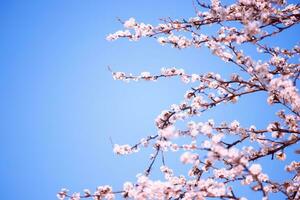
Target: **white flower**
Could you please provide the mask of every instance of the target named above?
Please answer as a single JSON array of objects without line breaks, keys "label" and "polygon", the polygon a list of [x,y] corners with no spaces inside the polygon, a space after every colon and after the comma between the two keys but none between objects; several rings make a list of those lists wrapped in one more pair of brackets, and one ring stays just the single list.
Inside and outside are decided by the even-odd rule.
[{"label": "white flower", "polygon": [[276,125],[274,123],[270,123],[267,128],[267,131],[271,132],[276,129]]},{"label": "white flower", "polygon": [[117,39],[116,35],[114,34],[109,34],[106,38],[106,40],[110,41],[114,41],[113,40]]},{"label": "white flower", "polygon": [[198,159],[198,155],[196,154],[194,154],[190,152],[186,152],[182,154],[180,158],[180,161],[185,164],[189,163],[192,164]]},{"label": "white flower", "polygon": [[91,196],[91,193],[89,189],[84,189],[85,196],[87,197]]},{"label": "white flower", "polygon": [[194,137],[198,135],[198,133],[199,133],[197,124],[193,121],[192,121],[188,123],[188,128],[191,136]]},{"label": "white flower", "polygon": [[267,174],[260,173],[258,176],[258,180],[262,182],[265,182],[269,180],[269,178]]},{"label": "white flower", "polygon": [[121,155],[129,154],[133,152],[133,150],[131,146],[127,144],[125,145],[121,145],[115,144],[114,147],[113,152],[114,150],[114,153]]},{"label": "white flower", "polygon": [[200,76],[197,74],[192,74],[191,78],[191,82],[196,82],[194,81],[200,80]]},{"label": "white flower", "polygon": [[150,78],[151,76],[150,72],[141,72],[141,75],[140,76],[144,78]]},{"label": "white flower", "polygon": [[[202,96],[195,96],[197,97],[193,98],[192,105],[192,107],[196,109],[199,109],[203,106],[201,105],[205,103]],[[188,95],[190,94],[189,92]]]},{"label": "white flower", "polygon": [[250,35],[254,35],[260,32],[259,25],[261,24],[257,21],[251,21],[246,25],[245,29],[245,33]]},{"label": "white flower", "polygon": [[160,37],[156,40],[162,45],[164,45],[167,41],[168,40],[164,37]]},{"label": "white flower", "polygon": [[181,76],[181,81],[186,84],[190,82],[190,78],[188,76],[184,75]]},{"label": "white flower", "polygon": [[133,184],[130,182],[125,182],[123,185],[123,189],[126,193],[127,192],[133,189]]},{"label": "white flower", "polygon": [[201,132],[206,135],[211,134],[212,130],[212,127],[208,124],[204,124],[201,128]]},{"label": "white flower", "polygon": [[249,172],[250,170],[251,174],[256,175],[260,174],[260,173],[262,170],[262,168],[260,164],[252,164],[250,168],[249,167]]},{"label": "white flower", "polygon": [[212,137],[212,141],[215,143],[216,143],[220,142],[222,138],[224,135],[220,133],[221,134],[217,134]]},{"label": "white flower", "polygon": [[175,127],[171,125],[172,126],[165,127],[167,128],[161,129],[159,130],[159,134],[163,137],[169,139],[175,136]]},{"label": "white flower", "polygon": [[300,162],[292,161],[290,164],[285,167],[285,170],[289,172],[293,171],[299,168],[300,168]]},{"label": "white flower", "polygon": [[236,120],[234,120],[230,125],[231,129],[236,130],[237,130],[237,129],[240,125],[238,121]]},{"label": "white flower", "polygon": [[61,200],[64,200],[66,198],[68,191],[67,189],[63,188],[62,188],[60,192],[57,194],[57,198]]},{"label": "white flower", "polygon": [[251,175],[247,175],[245,179],[242,180],[242,184],[244,185],[248,185],[253,182],[253,177]]},{"label": "white flower", "polygon": [[128,29],[134,28],[137,24],[134,18],[130,18],[129,20],[125,21],[124,26],[126,28],[130,28]]},{"label": "white flower", "polygon": [[69,199],[76,200],[80,200],[80,193],[73,193],[71,198]]}]

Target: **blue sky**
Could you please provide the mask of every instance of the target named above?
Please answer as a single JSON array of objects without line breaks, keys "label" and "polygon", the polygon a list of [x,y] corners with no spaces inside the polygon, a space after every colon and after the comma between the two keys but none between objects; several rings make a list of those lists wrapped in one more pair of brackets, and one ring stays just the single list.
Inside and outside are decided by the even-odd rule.
[{"label": "blue sky", "polygon": [[[216,71],[225,76],[235,69],[212,56],[206,49],[192,49],[180,50],[160,46],[156,41],[149,39],[136,43],[123,40],[110,43],[105,40],[106,35],[122,28],[115,18],[119,17],[125,19],[132,17],[147,23],[159,23],[158,19],[164,17],[180,18],[194,15],[192,1],[176,1],[166,0],[140,1],[136,0],[126,1],[81,0],[21,1],[1,1],[0,12],[0,103],[0,155],[1,199],[24,199],[29,200],[42,199],[46,200],[55,199],[56,194],[63,186],[73,191],[81,191],[86,188],[94,189],[98,185],[109,184],[118,190],[126,180],[135,181],[135,175],[147,167],[150,148],[132,156],[120,157],[113,155],[109,137],[116,143],[133,144],[144,136],[155,133],[154,119],[163,109],[167,109],[171,104],[181,102],[185,91],[191,87],[183,84],[178,80],[164,80],[153,83],[146,82],[134,83],[126,83],[113,80],[106,66],[110,65],[114,70],[138,73],[142,71],[159,72],[160,68],[175,66],[185,68],[187,72],[200,73]],[[265,95],[244,98],[236,105],[222,106],[207,113],[197,120],[201,122],[213,117],[217,122],[239,119],[242,125],[248,126],[252,124],[263,127],[274,119],[275,107],[266,107]],[[290,43],[296,43],[299,28],[288,32],[275,42],[288,47]],[[178,159],[170,156],[170,163],[176,164]],[[181,172],[183,168],[179,165],[174,169]],[[277,172],[275,168],[268,167],[273,174]],[[276,166],[282,165],[275,160]],[[266,161],[267,166],[272,164]]]}]

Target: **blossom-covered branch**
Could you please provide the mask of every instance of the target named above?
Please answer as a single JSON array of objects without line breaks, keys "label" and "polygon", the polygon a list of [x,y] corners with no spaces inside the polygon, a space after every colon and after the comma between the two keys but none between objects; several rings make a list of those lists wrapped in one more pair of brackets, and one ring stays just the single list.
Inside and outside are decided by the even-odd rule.
[{"label": "blossom-covered branch", "polygon": [[[125,144],[121,145],[115,144],[114,152],[119,155],[125,155],[140,151],[141,148],[153,148],[153,152],[150,156],[150,160],[143,173],[137,175],[136,183],[125,182],[121,190],[115,191],[109,186],[99,186],[93,194],[88,190],[84,190],[84,195],[77,193],[70,194],[65,188],[57,194],[59,199],[69,198],[73,200],[78,200],[82,198],[107,199],[114,199],[119,192],[124,199],[166,199],[203,200],[207,198],[244,200],[248,199],[239,195],[237,183],[261,194],[263,200],[267,200],[271,193],[280,193],[288,199],[300,199],[300,161],[286,162],[287,154],[285,150],[300,143],[300,96],[297,86],[299,80],[300,70],[299,56],[300,52],[300,46],[295,44],[289,49],[266,44],[267,38],[271,39],[285,31],[294,27],[300,22],[300,5],[289,4],[281,0],[240,0],[230,5],[224,5],[218,0],[213,0],[209,3],[198,1],[195,7],[196,15],[188,19],[179,20],[168,18],[164,19],[156,26],[137,22],[133,17],[125,21],[120,20],[125,29],[106,36],[109,41],[125,38],[135,42],[143,38],[154,38],[162,45],[170,45],[175,48],[182,49],[190,47],[197,48],[208,48],[212,54],[219,58],[237,71],[226,78],[217,73],[195,74],[188,74],[184,69],[173,67],[162,68],[160,73],[154,74],[143,72],[139,75],[133,75],[129,73],[112,71],[109,67],[115,80],[129,81],[157,81],[162,78],[178,77],[186,84],[190,84],[189,88],[183,96],[183,100],[160,113],[155,120],[157,132],[150,136],[143,138],[134,145]],[[282,107],[276,112],[277,120],[258,128],[254,125],[244,128],[239,121],[216,123],[212,120],[204,121],[195,121],[195,117],[202,115],[209,110],[218,108],[221,104],[235,103],[241,99],[259,93],[266,93],[266,101],[269,105],[278,104]],[[286,164],[286,173],[292,173],[291,178],[280,182],[267,174],[260,163],[262,158],[276,159]],[[167,150],[177,154],[181,163],[188,166],[189,170],[186,176],[181,175],[177,176],[173,169],[166,164],[165,157]],[[151,171],[161,159],[161,170],[165,180],[151,180]],[[258,61],[243,51],[245,45],[249,45],[257,50]],[[215,34],[204,34],[202,28],[213,25],[219,29]],[[188,122],[185,129],[180,129],[176,126],[178,121]],[[190,142],[183,142],[182,138],[189,138]]]}]

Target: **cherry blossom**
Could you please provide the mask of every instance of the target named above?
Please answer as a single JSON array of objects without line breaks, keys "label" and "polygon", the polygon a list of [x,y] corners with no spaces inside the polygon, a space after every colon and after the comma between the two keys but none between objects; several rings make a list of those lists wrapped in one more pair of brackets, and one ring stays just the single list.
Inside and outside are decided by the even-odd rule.
[{"label": "cherry blossom", "polygon": [[[291,161],[287,149],[299,145],[300,137],[300,95],[297,86],[300,74],[300,66],[299,61],[300,49],[299,45],[294,45],[289,49],[282,48],[271,44],[266,44],[266,38],[273,38],[300,23],[300,6],[280,0],[267,1],[263,0],[239,0],[231,4],[225,5],[219,0],[212,0],[209,4],[197,0],[194,6],[196,13],[188,19],[162,19],[158,26],[139,22],[134,17],[124,21],[120,20],[125,29],[108,35],[107,40],[112,41],[123,38],[133,41],[138,41],[142,38],[153,38],[161,45],[180,49],[191,48],[207,48],[214,56],[230,65],[236,71],[227,77],[218,73],[210,72],[202,74],[190,73],[182,68],[173,66],[169,67],[161,66],[157,73],[143,72],[136,75],[111,70],[113,79],[124,81],[155,81],[177,77],[190,88],[182,96],[182,102],[176,102],[160,112],[154,120],[156,130],[153,135],[142,138],[134,145],[127,144],[123,145],[115,144],[113,150],[115,154],[126,155],[140,151],[142,147],[152,149],[149,163],[144,171],[136,176],[136,181],[124,183],[121,190],[114,190],[109,186],[100,186],[93,192],[85,189],[83,194],[77,193],[71,193],[66,189],[62,189],[57,195],[58,199],[65,199],[78,200],[83,198],[104,199],[114,199],[118,195],[126,199],[182,199],[186,200],[197,199],[202,200],[210,198],[244,200],[252,197],[239,196],[237,183],[249,188],[254,192],[260,193],[263,199],[269,199],[271,193],[284,195],[286,199],[300,199],[300,161]],[[274,115],[277,119],[262,126],[255,125],[247,126],[238,120],[217,123],[213,120],[201,121],[199,117],[205,115],[208,110],[218,109],[219,105],[236,104],[240,99],[256,93],[264,93],[266,97],[265,102],[270,106],[278,105],[278,111]],[[291,178],[280,182],[267,173],[266,167],[260,162],[263,158],[278,162],[284,163],[286,173],[291,174]],[[165,157],[168,150],[178,156],[179,165],[189,168],[186,175],[178,175],[172,166],[168,166]],[[151,173],[159,163],[164,179],[160,180],[152,180]],[[257,56],[249,55],[243,50],[244,45],[253,46],[257,51]],[[216,34],[205,34],[202,28],[216,27]],[[188,123],[185,127],[179,126],[179,121]]]}]

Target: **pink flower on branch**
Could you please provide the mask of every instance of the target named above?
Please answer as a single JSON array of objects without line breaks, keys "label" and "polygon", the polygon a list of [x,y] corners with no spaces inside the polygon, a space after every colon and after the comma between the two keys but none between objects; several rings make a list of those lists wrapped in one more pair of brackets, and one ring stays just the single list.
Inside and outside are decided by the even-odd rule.
[{"label": "pink flower on branch", "polygon": [[[300,136],[300,95],[297,86],[300,74],[300,66],[299,62],[300,48],[297,44],[289,49],[265,44],[266,38],[272,38],[300,23],[300,5],[286,4],[285,1],[240,0],[229,5],[224,5],[218,0],[212,0],[210,5],[198,0],[195,6],[196,15],[188,19],[178,20],[169,18],[163,20],[157,25],[138,23],[133,17],[121,23],[126,28],[106,36],[109,41],[126,38],[132,41],[138,41],[142,38],[155,38],[159,44],[180,49],[191,48],[206,48],[215,56],[230,65],[236,71],[226,78],[217,73],[210,72],[203,74],[189,73],[183,69],[174,67],[162,68],[156,75],[149,72],[142,72],[138,75],[134,75],[123,72],[111,72],[114,80],[131,81],[158,81],[159,79],[179,77],[183,83],[190,84],[190,88],[182,96],[183,100],[160,112],[154,121],[157,130],[155,134],[143,138],[134,145],[114,145],[114,154],[125,155],[140,151],[140,147],[151,148],[152,152],[148,166],[144,173],[138,175],[136,182],[124,182],[122,190],[114,190],[109,186],[99,186],[94,193],[85,189],[84,194],[76,193],[71,194],[64,188],[56,195],[60,199],[67,199],[78,200],[82,198],[107,199],[114,199],[117,194],[126,199],[203,199],[211,198],[245,200],[246,197],[239,196],[237,184],[241,185],[261,194],[263,199],[269,199],[271,193],[281,193],[287,199],[300,199],[299,183],[300,179],[299,171],[300,165],[297,160],[286,164],[286,173],[292,173],[292,178],[283,181],[273,180],[272,176],[265,173],[266,168],[260,162],[262,158],[271,159],[271,162],[287,162],[290,157],[286,149],[299,144]],[[207,111],[220,108],[218,106],[236,103],[240,100],[256,93],[264,93],[266,97],[265,101],[271,106],[277,104],[281,107],[275,115],[277,120],[260,127],[256,125],[244,126],[242,121],[237,121],[216,123],[214,120],[198,121],[199,117],[205,115]],[[165,158],[169,150],[178,157],[179,164],[187,164],[187,176],[176,176],[176,171],[166,164]],[[160,171],[164,174],[164,180],[151,180],[151,173],[161,159]],[[243,49],[245,45],[249,45],[257,49],[257,55],[248,55]],[[214,34],[204,34],[202,28],[208,28],[213,25],[217,30]],[[188,123],[185,127],[179,126],[179,121]]]}]

